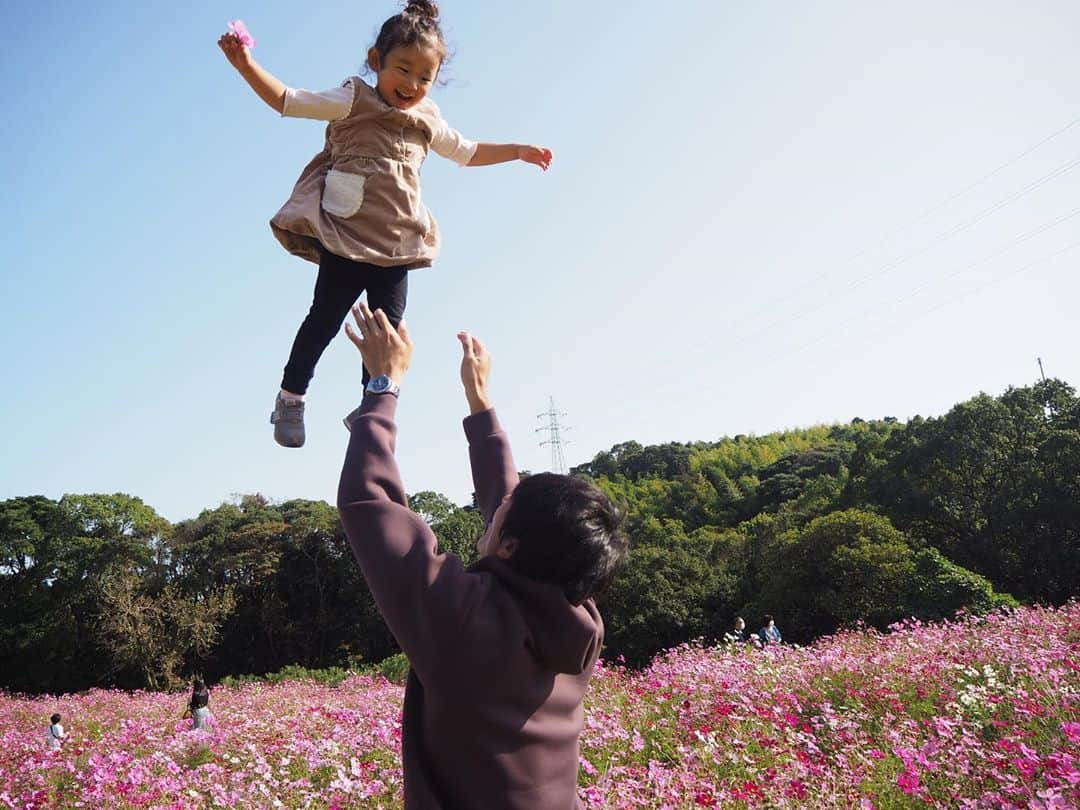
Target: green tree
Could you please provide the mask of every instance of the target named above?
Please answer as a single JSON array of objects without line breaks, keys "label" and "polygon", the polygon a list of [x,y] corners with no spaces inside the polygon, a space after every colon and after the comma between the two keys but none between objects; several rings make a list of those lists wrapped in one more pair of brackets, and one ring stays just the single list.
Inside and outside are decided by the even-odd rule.
[{"label": "green tree", "polygon": [[633,539],[625,567],[600,603],[607,627],[606,656],[623,655],[631,665],[643,665],[655,653],[691,639],[709,635],[714,626],[719,596],[725,584],[717,567],[709,565],[707,561],[712,538],[700,536],[689,538],[677,522],[652,520],[641,530],[639,544]]},{"label": "green tree", "polygon": [[113,571],[102,584],[101,608],[95,627],[96,634],[110,654],[115,672],[128,668],[136,669],[140,673],[143,685],[155,690],[176,688],[181,685],[180,671],[186,660],[204,658],[217,641],[222,623],[236,604],[231,588],[217,588],[200,598],[184,597],[173,584],[166,585],[156,593],[149,592],[142,577],[133,569]]},{"label": "green tree", "polygon": [[1051,380],[1029,388],[1011,388],[997,399],[984,394],[957,405],[940,419],[914,419],[905,430],[893,432],[886,444],[887,463],[878,466],[866,489],[869,498],[881,505],[898,527],[929,542],[950,559],[989,578],[998,587],[1027,600],[1063,601],[1075,593],[1080,577],[1080,430],[1075,415],[1077,407],[1073,390],[1062,382]]},{"label": "green tree", "polygon": [[753,618],[768,613],[775,615],[790,640],[805,641],[862,621],[882,629],[907,616],[941,619],[963,605],[973,610],[987,610],[1000,605],[1013,604],[1011,599],[999,597],[987,580],[948,561],[935,551],[918,549],[883,516],[853,509],[816,518],[803,529],[786,532],[757,599],[747,609]]},{"label": "green tree", "polygon": [[476,550],[476,543],[483,533],[485,528],[483,519],[478,509],[456,507],[432,528],[437,537],[440,551],[454,554],[460,558],[465,565],[475,562],[479,556]]}]

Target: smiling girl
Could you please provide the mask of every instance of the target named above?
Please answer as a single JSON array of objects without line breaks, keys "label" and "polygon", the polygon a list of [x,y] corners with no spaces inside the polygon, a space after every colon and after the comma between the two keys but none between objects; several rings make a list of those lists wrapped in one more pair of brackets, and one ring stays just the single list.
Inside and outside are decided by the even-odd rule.
[{"label": "smiling girl", "polygon": [[382,309],[396,328],[405,310],[409,269],[431,266],[438,253],[440,241],[437,223],[421,200],[419,171],[430,150],[463,166],[481,166],[521,160],[547,169],[553,157],[548,149],[530,145],[474,143],[449,126],[428,94],[445,60],[447,51],[435,3],[425,0],[409,0],[403,11],[385,21],[365,61],[375,78],[374,87],[355,75],[330,91],[318,92],[289,88],[252,59],[245,29],[223,35],[217,42],[227,58],[261,99],[283,116],[329,121],[324,148],[303,170],[287,202],[270,221],[273,234],[288,251],[319,266],[311,308],[296,334],[271,417],[276,442],[289,448],[304,444],[304,396],[318,361],[360,294],[366,291],[370,309]]}]

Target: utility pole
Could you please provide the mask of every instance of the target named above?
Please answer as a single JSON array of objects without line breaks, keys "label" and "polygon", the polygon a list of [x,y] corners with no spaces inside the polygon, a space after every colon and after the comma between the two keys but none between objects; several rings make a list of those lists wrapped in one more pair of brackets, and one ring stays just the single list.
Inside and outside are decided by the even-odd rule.
[{"label": "utility pole", "polygon": [[[1049,419],[1056,418],[1056,410],[1052,401],[1046,403],[1044,410],[1044,415]],[[1048,381],[1044,372],[1043,365],[1041,357],[1037,358],[1041,379],[1044,384]]]},{"label": "utility pole", "polygon": [[536,433],[545,433],[547,438],[540,442],[540,446],[551,446],[551,472],[566,475],[567,471],[562,446],[568,442],[562,438],[562,433],[571,429],[559,423],[559,418],[567,415],[566,413],[557,411],[554,402],[553,397],[549,397],[549,407],[547,411],[537,415],[537,419],[547,419],[546,423],[536,429]]}]

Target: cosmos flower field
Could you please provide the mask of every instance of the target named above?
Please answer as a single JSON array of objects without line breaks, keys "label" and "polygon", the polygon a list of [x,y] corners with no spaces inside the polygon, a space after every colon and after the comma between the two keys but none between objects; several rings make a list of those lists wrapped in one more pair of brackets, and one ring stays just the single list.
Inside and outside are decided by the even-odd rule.
[{"label": "cosmos flower field", "polygon": [[[598,669],[586,708],[579,793],[588,808],[790,807],[795,808],[1068,808],[1080,806],[1080,603],[1057,608],[1030,608],[938,624],[904,623],[885,635],[859,629],[824,639],[807,648],[758,649],[688,645],[658,657],[648,669],[634,672],[610,663]],[[0,808],[400,808],[399,717],[402,689],[378,677],[352,676],[335,688],[304,681],[212,689],[213,727],[194,732],[179,718],[188,695],[98,690],[78,695],[31,698],[0,694]],[[52,712],[60,712],[71,738],[61,752],[45,752],[45,727]]]}]

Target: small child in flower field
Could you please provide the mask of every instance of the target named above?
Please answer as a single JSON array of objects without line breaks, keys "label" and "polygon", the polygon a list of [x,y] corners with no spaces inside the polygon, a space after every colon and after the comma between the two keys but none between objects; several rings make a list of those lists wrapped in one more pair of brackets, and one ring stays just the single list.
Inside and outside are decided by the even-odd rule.
[{"label": "small child in flower field", "polygon": [[209,691],[204,681],[200,678],[195,678],[193,682],[193,690],[185,710],[183,717],[191,716],[192,722],[192,730],[206,729],[210,715],[208,706],[209,700]]},{"label": "small child in flower field", "polygon": [[50,751],[57,751],[61,750],[66,733],[61,722],[61,715],[57,713],[51,716],[49,725],[46,734],[46,748]]},{"label": "small child in flower field", "polygon": [[[538,146],[472,142],[450,127],[429,95],[448,53],[434,1],[408,0],[403,11],[385,21],[366,58],[366,67],[376,75],[373,85],[354,75],[332,90],[317,92],[289,88],[262,67],[250,56],[254,41],[239,21],[217,42],[227,58],[260,98],[282,115],[328,121],[325,146],[303,170],[287,202],[270,221],[273,234],[288,251],[319,266],[311,308],[296,334],[271,417],[276,442],[289,448],[304,445],[304,396],[318,360],[363,291],[372,310],[381,309],[395,328],[401,322],[406,304],[409,270],[430,266],[440,250],[439,226],[420,198],[419,171],[430,150],[463,166],[483,166],[519,160],[547,169],[553,157],[550,150]],[[371,376],[364,369],[363,384]]]}]

